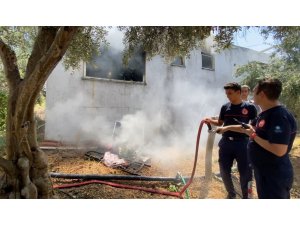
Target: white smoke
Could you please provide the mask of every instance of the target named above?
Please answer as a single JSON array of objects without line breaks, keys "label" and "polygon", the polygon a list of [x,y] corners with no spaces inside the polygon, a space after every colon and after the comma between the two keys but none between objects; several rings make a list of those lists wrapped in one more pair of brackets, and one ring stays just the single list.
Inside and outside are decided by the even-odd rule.
[{"label": "white smoke", "polygon": [[57,126],[51,126],[51,133],[58,137],[59,141],[66,143],[70,142],[71,143],[79,146],[89,143],[94,145],[111,142],[111,124],[107,122],[107,119],[105,115],[99,115],[96,110],[95,112],[89,110],[87,111],[85,106],[89,98],[85,93],[79,92],[74,97],[69,99],[65,101],[57,102],[53,108],[47,109],[47,113],[48,117],[46,117],[47,123],[53,124],[57,124]]},{"label": "white smoke", "polygon": [[[114,146],[125,146],[129,149],[133,149],[151,156],[155,158],[162,158],[164,154],[177,154],[182,156],[186,153],[191,153],[195,151],[195,146],[198,129],[201,120],[205,117],[218,115],[220,110],[221,105],[225,103],[226,99],[223,88],[224,83],[217,84],[212,82],[208,77],[191,76],[186,68],[182,74],[172,72],[172,68],[168,67],[167,72],[167,76],[161,75],[161,68],[165,68],[160,58],[156,57],[151,61],[146,63],[155,63],[160,62],[147,81],[144,94],[131,92],[132,99],[136,99],[143,102],[141,109],[133,113],[126,114],[120,119],[121,127],[117,129],[113,137],[113,127],[110,119],[111,113],[108,109],[102,110],[100,114],[98,109],[93,110],[89,95],[80,93],[68,100],[57,104],[49,112],[56,123],[69,124],[62,129],[53,130],[59,135],[64,136],[76,130],[79,136],[75,138],[78,144],[82,143],[86,141],[97,144],[111,144]],[[118,31],[114,30],[111,34],[108,39],[112,46],[117,46],[122,47],[121,41],[122,37]],[[207,137],[207,128],[205,125],[201,137],[201,145],[200,150],[204,150]],[[165,156],[166,164],[171,162]],[[88,107],[92,108],[87,113],[86,108]]]},{"label": "white smoke", "polygon": [[[171,86],[159,88],[152,88],[148,93],[144,101],[143,110],[137,112],[133,114],[125,115],[121,120],[121,131],[116,140],[116,144],[121,144],[126,143],[129,149],[137,149],[156,158],[160,158],[161,162],[169,163],[169,159],[162,160],[163,151],[165,150],[170,154],[182,155],[194,152],[198,129],[201,121],[204,117],[214,116],[219,114],[220,107],[226,101],[222,84],[218,90],[214,89],[210,89],[204,84],[200,84],[187,81],[175,81]],[[206,125],[204,125],[201,136],[201,144],[200,149],[204,150],[208,134]],[[161,81],[156,82],[161,83]]]}]

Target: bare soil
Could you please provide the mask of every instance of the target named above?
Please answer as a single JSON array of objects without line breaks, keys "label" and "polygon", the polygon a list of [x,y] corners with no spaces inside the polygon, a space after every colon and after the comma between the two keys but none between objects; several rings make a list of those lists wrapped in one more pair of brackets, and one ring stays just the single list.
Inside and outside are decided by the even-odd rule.
[{"label": "bare soil", "polygon": [[[132,175],[119,169],[114,169],[106,166],[101,162],[89,160],[84,157],[84,152],[82,152],[71,150],[47,150],[45,151],[48,155],[49,165],[50,171],[55,172],[71,174],[92,174],[105,175],[109,174],[122,175]],[[58,196],[58,198],[85,198],[108,199],[133,199],[137,198],[142,199],[146,199],[177,198],[171,196],[151,193],[143,191],[112,187],[108,185],[98,184],[92,184],[83,186],[57,190],[54,191]],[[194,160],[194,155],[192,154],[181,158],[179,154],[170,155],[166,153],[171,163],[166,165],[158,160],[151,160],[151,167],[145,166],[139,172],[141,176],[156,177],[170,177],[175,178],[179,171],[183,177],[189,177],[192,172]],[[189,194],[189,198],[225,198],[225,191],[221,182],[217,180],[213,179],[210,185],[210,188],[204,187],[204,166],[203,164],[204,158],[201,153],[194,178],[192,184],[188,187]],[[112,180],[111,182],[119,184],[123,184],[156,190],[171,191],[174,186],[175,186],[179,192],[183,186],[183,182],[155,181],[122,181]],[[78,180],[69,180],[52,178],[53,185],[58,185],[81,182]],[[218,173],[218,168],[214,168],[214,172]],[[186,198],[186,194],[182,195]]]},{"label": "bare soil", "polygon": [[[62,149],[58,147],[57,148],[45,150],[48,156],[49,166],[49,171],[70,174],[93,174],[104,175],[108,174],[121,175],[129,175],[128,173],[118,169],[109,168],[100,162],[87,159],[84,155],[87,150]],[[77,199],[163,199],[178,198],[171,196],[146,192],[146,191],[126,189],[127,188],[118,188],[103,184],[88,184],[86,185],[62,189],[56,188],[54,190],[55,198],[64,199],[74,198]],[[140,175],[154,177],[175,177],[178,171],[183,176],[189,177],[192,172],[194,160],[194,153],[187,154],[175,153],[170,150],[170,152],[164,152],[162,157],[168,157],[170,163],[166,164],[158,159],[152,159],[151,163],[151,167],[145,167],[140,171]],[[188,188],[189,196],[183,193],[183,198],[200,199],[224,199],[227,195],[223,185],[222,181],[215,177],[209,182],[205,181],[204,177],[205,171],[205,159],[204,152],[200,152],[198,159],[194,180]],[[179,192],[183,186],[182,182],[178,183],[163,181],[165,182],[133,181],[128,180],[124,181],[112,180],[111,182],[118,184],[123,184],[131,186],[147,188],[154,190],[174,191],[175,186]],[[300,143],[292,149],[291,158],[294,167],[295,177],[294,184],[291,193],[291,198],[300,198]],[[68,179],[52,178],[53,186],[69,184],[78,184],[83,180],[72,180]],[[212,170],[214,174],[218,174],[219,171],[217,159],[217,149],[214,149],[213,162]],[[257,198],[254,183],[253,193],[255,198]],[[235,184],[238,192],[239,186],[237,179]],[[235,171],[233,174],[237,177],[239,176]]]},{"label": "bare soil", "polygon": [[[147,188],[152,190],[171,191],[178,191],[182,190],[183,182],[173,182],[165,181],[161,182],[139,181],[126,180],[128,181],[109,180],[115,184],[122,184],[138,188],[130,189],[113,187],[105,184],[90,184],[62,189],[54,188],[54,198],[63,199],[171,199],[176,197],[143,191],[136,189],[143,188]],[[48,156],[49,172],[53,172],[69,174],[124,175],[131,175],[119,169],[115,169],[105,166],[103,163],[86,158],[85,153],[88,149],[67,148],[65,147],[53,146],[43,150]],[[141,176],[156,177],[170,177],[175,178],[179,171],[183,177],[190,177],[192,172],[194,161],[194,153],[184,154],[181,152],[174,153],[173,149],[162,153],[160,158],[167,159],[167,163],[158,159],[153,158],[150,167],[146,166],[139,172]],[[222,181],[215,176],[212,178],[211,182],[207,182],[204,178],[205,170],[205,155],[203,150],[199,154],[194,179],[188,189],[189,197],[185,192],[182,196],[185,198],[198,199],[222,199],[226,198],[226,193]],[[295,142],[292,150],[290,156],[294,169],[294,180],[293,187],[291,191],[291,198],[296,199],[300,198],[300,137],[298,137]],[[69,184],[75,185],[83,181],[82,180],[51,178],[52,183],[54,187]],[[219,173],[217,158],[217,149],[214,149],[212,171],[215,175]],[[236,190],[240,193],[238,179],[234,179],[235,181]],[[254,182],[253,195],[257,199]],[[237,172],[233,172],[233,175],[238,178]],[[3,172],[0,168],[0,174],[3,178]]]}]

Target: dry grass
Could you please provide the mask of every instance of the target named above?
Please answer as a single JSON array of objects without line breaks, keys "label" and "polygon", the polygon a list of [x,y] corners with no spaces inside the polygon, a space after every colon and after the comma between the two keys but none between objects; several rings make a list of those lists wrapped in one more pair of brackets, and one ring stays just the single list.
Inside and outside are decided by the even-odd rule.
[{"label": "dry grass", "polygon": [[293,146],[294,147],[300,147],[300,135],[297,135],[294,141]]},{"label": "dry grass", "polygon": [[[84,159],[84,153],[68,150],[62,150],[60,151],[46,151],[49,158],[49,167],[50,171],[65,173],[88,174],[127,174],[126,172],[116,169],[109,168],[98,162]],[[119,199],[123,198],[127,199],[138,198],[147,199],[152,198],[156,199],[165,198],[174,198],[174,197],[159,195],[140,191],[114,188],[106,185],[94,184],[65,190],[63,194],[57,191],[58,198],[82,198]],[[174,150],[170,150],[170,152],[166,151],[161,154],[161,158],[167,158],[169,163],[165,164],[166,160],[162,161],[158,158],[152,158],[151,167],[144,167],[140,173],[144,176],[158,176],[175,177],[178,171],[184,176],[190,176],[191,174],[194,161],[194,153],[187,154],[183,155],[178,152],[174,154]],[[224,188],[223,183],[216,179],[212,179],[211,183],[206,183],[203,177],[205,173],[205,161],[204,152],[201,152],[199,155],[195,177],[197,177],[192,183],[189,188],[190,194],[190,198],[199,199],[197,198],[222,199],[226,197],[226,192]],[[291,192],[292,198],[300,198],[300,137],[298,136],[295,141],[293,150],[291,153],[291,160],[294,167],[295,177],[293,188]],[[142,182],[128,181],[124,182],[114,181],[120,183],[137,186],[166,190],[173,184],[169,182]],[[214,149],[213,160],[213,165],[212,170],[214,174],[219,172],[217,157],[217,149]],[[61,184],[68,181],[59,179],[53,179],[53,184]],[[256,192],[254,187],[254,198],[258,198]]]}]

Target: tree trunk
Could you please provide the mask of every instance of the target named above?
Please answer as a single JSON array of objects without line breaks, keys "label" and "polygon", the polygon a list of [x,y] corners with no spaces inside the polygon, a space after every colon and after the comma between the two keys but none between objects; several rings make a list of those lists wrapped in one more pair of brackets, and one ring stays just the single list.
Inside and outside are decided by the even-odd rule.
[{"label": "tree trunk", "polygon": [[29,60],[24,79],[21,79],[17,65],[17,61],[15,53],[4,41],[0,39],[0,54],[9,86],[9,97],[7,117],[6,137],[7,143],[6,153],[6,158],[0,158],[0,167],[4,170],[6,179],[2,179],[3,183],[0,183],[0,197],[9,198],[48,198],[52,197],[52,187],[50,178],[48,174],[48,164],[46,155],[38,146],[36,136],[36,127],[34,115],[34,106],[38,95],[47,79],[53,70],[65,53],[78,28],[74,27],[42,27],[39,31]]},{"label": "tree trunk", "polygon": [[34,103],[32,106],[28,103],[34,94],[29,92],[28,96],[22,96],[22,99],[30,99],[25,102],[20,101],[20,96],[22,92],[22,81],[15,90],[9,96],[7,123],[7,131],[6,135],[7,141],[7,156],[6,160],[10,162],[10,167],[7,166],[5,170],[7,178],[6,182],[2,188],[4,197],[13,198],[48,198],[52,196],[52,192],[51,183],[47,168],[48,164],[46,155],[39,148],[36,141],[36,134],[34,114]]}]

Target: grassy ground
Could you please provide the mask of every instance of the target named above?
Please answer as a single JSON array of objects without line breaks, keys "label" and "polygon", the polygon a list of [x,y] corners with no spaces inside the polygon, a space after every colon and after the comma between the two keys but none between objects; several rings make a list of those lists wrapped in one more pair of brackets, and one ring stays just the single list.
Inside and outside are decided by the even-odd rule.
[{"label": "grassy ground", "polygon": [[300,146],[300,135],[299,133],[295,139],[293,146],[294,147]]}]

